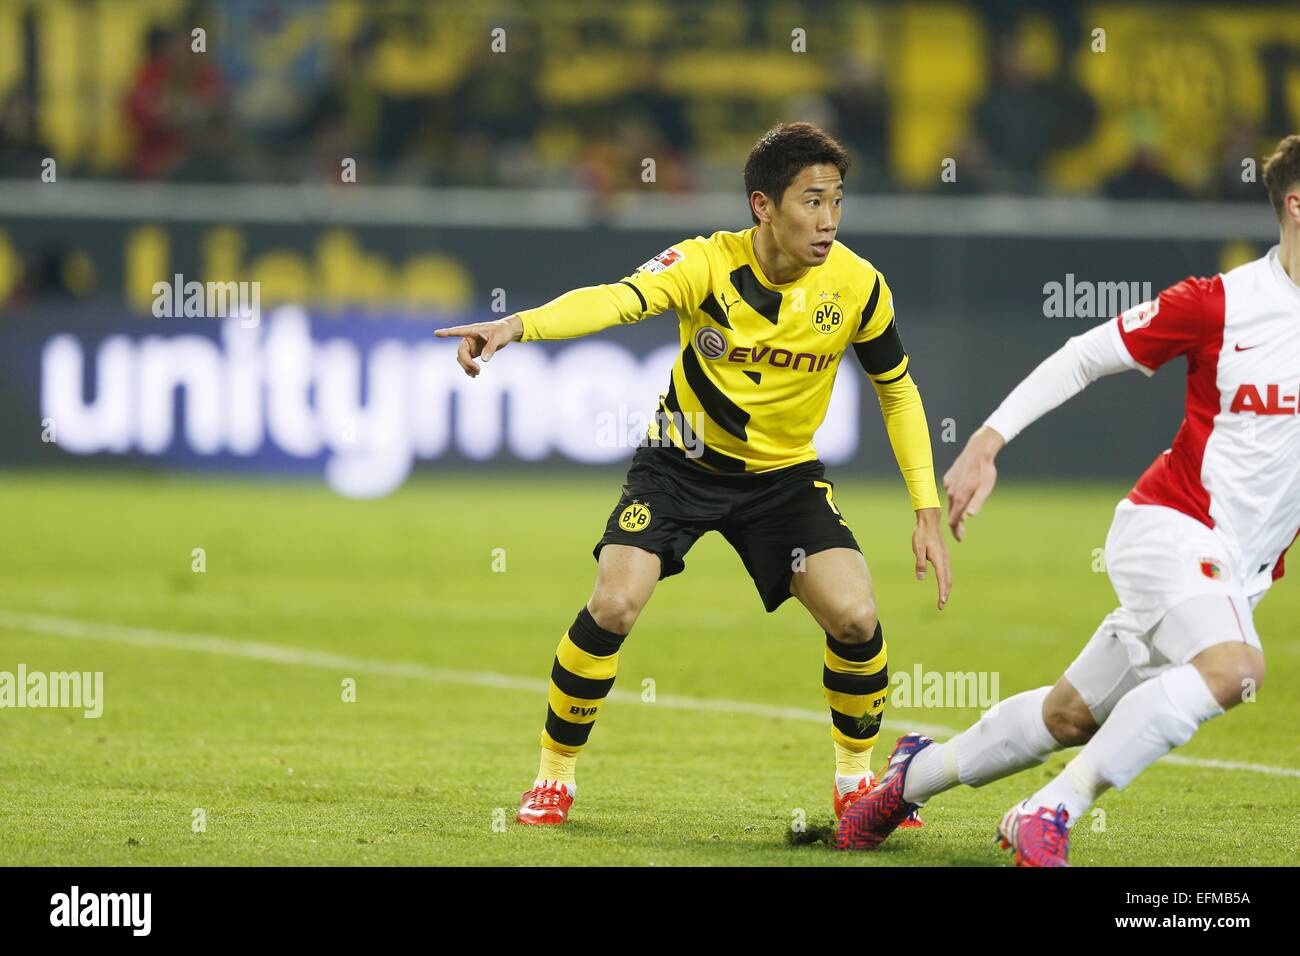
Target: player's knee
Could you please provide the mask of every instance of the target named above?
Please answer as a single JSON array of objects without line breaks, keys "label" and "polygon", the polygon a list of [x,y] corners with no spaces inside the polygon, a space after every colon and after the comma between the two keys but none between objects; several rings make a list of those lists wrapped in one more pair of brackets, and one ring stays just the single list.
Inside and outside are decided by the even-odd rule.
[{"label": "player's knee", "polygon": [[1073,687],[1061,680],[1052,690],[1044,701],[1043,710],[1044,723],[1054,738],[1064,746],[1077,746],[1087,743],[1097,731],[1098,724],[1079,694]]},{"label": "player's knee", "polygon": [[834,616],[836,627],[832,632],[833,636],[842,643],[850,644],[867,643],[873,638],[878,623],[875,602],[869,598],[863,598],[839,608]]},{"label": "player's knee", "polygon": [[600,627],[615,634],[629,634],[642,608],[642,604],[628,592],[620,589],[606,588],[597,591],[592,597],[588,605],[589,613]]},{"label": "player's knee", "polygon": [[1224,643],[1210,647],[1196,656],[1192,661],[1214,697],[1221,707],[1227,709],[1247,700],[1252,700],[1262,685],[1265,674],[1263,655],[1255,648],[1245,644],[1235,643]]}]

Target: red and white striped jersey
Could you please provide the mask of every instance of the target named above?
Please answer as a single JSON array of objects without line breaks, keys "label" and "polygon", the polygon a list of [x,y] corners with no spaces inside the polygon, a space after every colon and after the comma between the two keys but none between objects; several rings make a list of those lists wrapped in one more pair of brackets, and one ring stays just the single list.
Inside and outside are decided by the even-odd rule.
[{"label": "red and white striped jersey", "polygon": [[1186,416],[1171,446],[1154,461],[1127,497],[1135,503],[1163,505],[1182,512],[1215,529],[1229,551],[1225,573],[1241,581],[1248,596],[1263,592],[1284,573],[1284,553],[1300,531],[1300,288],[1281,267],[1276,246],[1263,257],[1213,278],[1188,278],[1118,316],[1112,326],[1133,366],[1148,375],[1177,355],[1187,356]]}]

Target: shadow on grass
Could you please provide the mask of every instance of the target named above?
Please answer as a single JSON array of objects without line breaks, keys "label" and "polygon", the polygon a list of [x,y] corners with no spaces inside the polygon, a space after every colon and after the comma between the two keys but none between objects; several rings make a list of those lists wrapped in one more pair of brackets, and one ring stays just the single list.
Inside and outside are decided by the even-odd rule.
[{"label": "shadow on grass", "polygon": [[[872,865],[962,866],[987,867],[1000,865],[999,859],[993,854],[972,850],[952,848],[937,850],[933,846],[920,849],[907,846],[907,836],[889,840],[873,851],[846,851],[845,856]],[[837,822],[829,821],[810,825],[803,831],[786,831],[786,845],[793,850],[798,851],[842,853],[835,846]],[[942,855],[942,860],[933,859],[937,855]]]}]

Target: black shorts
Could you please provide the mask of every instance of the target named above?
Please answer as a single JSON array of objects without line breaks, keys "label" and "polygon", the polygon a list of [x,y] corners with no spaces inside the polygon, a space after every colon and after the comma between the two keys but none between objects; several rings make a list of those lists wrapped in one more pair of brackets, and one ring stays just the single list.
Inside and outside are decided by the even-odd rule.
[{"label": "black shorts", "polygon": [[824,478],[824,464],[816,460],[761,474],[726,474],[709,471],[675,448],[645,445],[636,449],[621,496],[593,553],[597,559],[604,544],[631,545],[658,555],[661,561],[660,579],[682,572],[685,556],[697,539],[710,530],[719,530],[741,557],[769,613],[790,597],[790,581],[797,559],[831,548],[861,549],[833,499],[833,485]]}]

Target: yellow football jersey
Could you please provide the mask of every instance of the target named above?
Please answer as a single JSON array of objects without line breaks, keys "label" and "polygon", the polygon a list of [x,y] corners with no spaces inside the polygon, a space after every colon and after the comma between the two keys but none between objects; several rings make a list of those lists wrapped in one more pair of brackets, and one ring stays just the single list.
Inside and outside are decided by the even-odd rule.
[{"label": "yellow football jersey", "polygon": [[571,292],[537,309],[520,312],[525,340],[570,338],[673,310],[678,314],[680,350],[648,437],[691,452],[704,467],[730,473],[771,471],[817,458],[812,437],[825,418],[838,365],[851,347],[883,396],[892,382],[907,388],[903,399],[890,399],[900,408],[899,427],[891,430],[891,441],[917,447],[904,470],[917,508],[937,505],[924,416],[908,376],[908,360],[897,331],[891,291],[883,276],[867,261],[836,241],[825,261],[790,283],[776,284],[765,277],[753,251],[755,227],[737,232],[723,231],[674,244],[618,282]]},{"label": "yellow football jersey", "polygon": [[[864,343],[880,337],[893,321],[892,295],[881,273],[836,241],[825,261],[791,283],[775,284],[765,278],[751,246],[755,227],[739,232],[721,232],[675,244],[621,280],[641,297],[647,315],[674,309],[679,317],[680,351],[650,437],[658,439],[664,427],[672,443],[683,448],[693,443],[682,438],[681,427],[693,428],[702,442],[701,462],[722,471],[770,471],[817,458],[812,437],[825,418],[839,361],[854,342]],[[906,369],[906,357],[900,353],[882,372],[881,378],[900,376]]]}]

